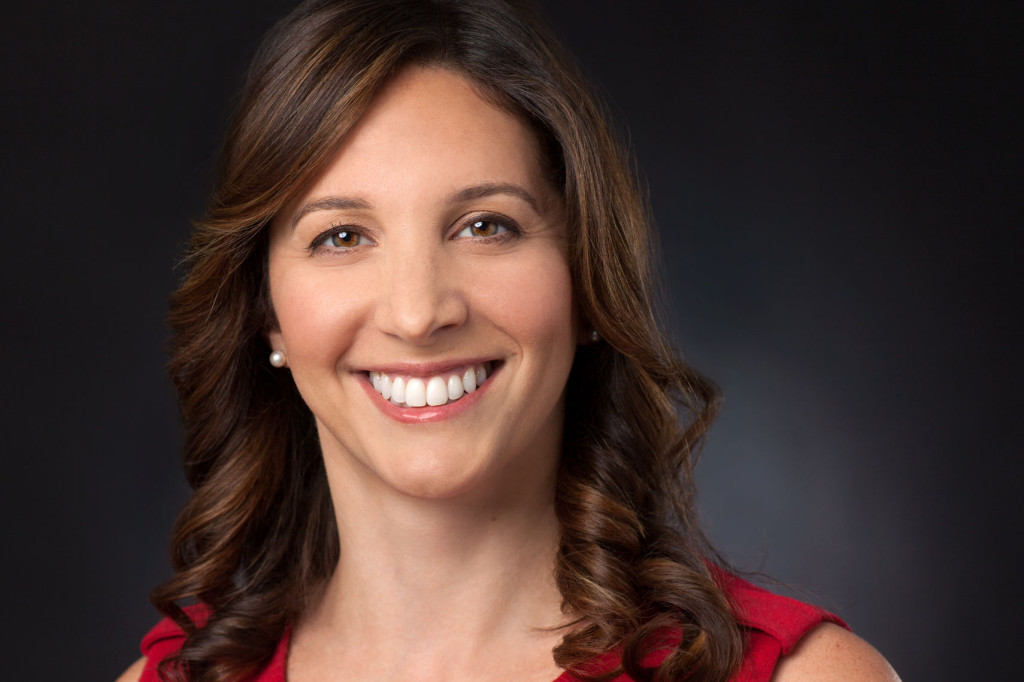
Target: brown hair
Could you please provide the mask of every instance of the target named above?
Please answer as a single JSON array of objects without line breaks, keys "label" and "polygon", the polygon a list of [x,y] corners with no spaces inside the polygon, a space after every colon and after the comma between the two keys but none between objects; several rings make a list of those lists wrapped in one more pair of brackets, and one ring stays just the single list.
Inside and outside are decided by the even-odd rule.
[{"label": "brown hair", "polygon": [[[433,64],[464,74],[487,96],[529,122],[547,153],[551,176],[565,201],[575,295],[582,314],[607,342],[580,349],[569,379],[564,447],[557,485],[557,513],[562,532],[555,573],[565,612],[576,619],[553,654],[557,664],[586,677],[589,661],[620,645],[624,670],[636,680],[727,680],[743,653],[740,632],[710,562],[714,557],[694,516],[692,473],[696,448],[716,411],[715,388],[678,358],[660,331],[653,311],[649,217],[624,152],[571,61],[528,6],[502,0],[323,0],[303,3],[270,32],[255,59],[223,152],[219,177],[206,215],[192,236],[185,280],[172,298],[170,320],[174,335],[171,371],[180,399],[185,431],[185,471],[194,494],[177,520],[171,544],[175,576],[152,593],[153,604],[180,624],[188,635],[178,654],[161,663],[161,675],[169,680],[222,681],[241,679],[266,664],[282,635],[333,572],[340,552],[332,505],[312,418],[288,373],[271,369],[263,333],[274,324],[266,284],[267,224],[313,178],[389,77],[408,64]],[[644,653],[663,644],[666,627],[682,638],[658,669],[643,668]],[[210,607],[209,620],[197,628],[180,604],[197,599]]]}]

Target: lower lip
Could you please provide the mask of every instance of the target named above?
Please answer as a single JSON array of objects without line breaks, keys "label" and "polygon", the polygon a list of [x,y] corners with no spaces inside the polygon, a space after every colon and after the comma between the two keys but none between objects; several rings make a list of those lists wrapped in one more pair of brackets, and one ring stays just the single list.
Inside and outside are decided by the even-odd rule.
[{"label": "lower lip", "polygon": [[495,369],[483,384],[473,392],[465,394],[457,400],[441,406],[427,406],[420,408],[399,406],[384,397],[374,389],[367,375],[362,375],[361,383],[373,402],[384,414],[397,422],[415,424],[438,422],[453,418],[471,408],[489,388],[493,380],[500,372],[500,367]]}]

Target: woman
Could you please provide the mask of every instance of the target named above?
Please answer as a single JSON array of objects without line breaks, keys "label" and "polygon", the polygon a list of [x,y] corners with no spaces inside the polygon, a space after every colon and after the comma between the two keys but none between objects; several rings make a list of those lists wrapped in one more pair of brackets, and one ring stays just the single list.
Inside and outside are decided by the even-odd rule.
[{"label": "woman", "polygon": [[691,456],[714,413],[714,388],[675,357],[653,319],[648,266],[648,225],[634,180],[601,112],[554,41],[528,10],[497,0],[305,2],[270,33],[252,67],[209,210],[194,235],[187,278],[172,300],[173,362],[186,430],[186,471],[195,493],[178,520],[173,541],[176,576],[152,595],[167,617],[143,641],[143,657],[122,680],[578,679],[745,680],[894,679],[884,659],[822,611],[768,594],[726,573],[693,520]]}]

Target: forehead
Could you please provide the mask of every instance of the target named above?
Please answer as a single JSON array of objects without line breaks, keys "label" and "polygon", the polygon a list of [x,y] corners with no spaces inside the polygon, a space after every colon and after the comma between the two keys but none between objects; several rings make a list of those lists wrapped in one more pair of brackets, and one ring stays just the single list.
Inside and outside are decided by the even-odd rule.
[{"label": "forehead", "polygon": [[530,187],[539,197],[551,194],[542,165],[540,148],[535,135],[521,119],[482,95],[472,82],[455,72],[444,68],[412,66],[401,71],[378,93],[363,116],[341,142],[332,159],[303,195],[302,200],[329,193],[366,194],[382,191],[400,192],[411,198],[426,191],[449,192],[466,185],[484,182],[509,182]]}]

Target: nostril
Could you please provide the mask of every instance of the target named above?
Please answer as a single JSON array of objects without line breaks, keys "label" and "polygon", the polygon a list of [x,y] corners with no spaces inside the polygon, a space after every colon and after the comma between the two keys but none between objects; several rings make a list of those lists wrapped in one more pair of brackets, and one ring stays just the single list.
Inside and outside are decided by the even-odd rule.
[{"label": "nostril", "polygon": [[456,328],[462,325],[468,317],[468,311],[463,297],[455,291],[445,287],[431,287],[420,284],[414,284],[394,293],[378,311],[378,327],[383,331],[393,336],[412,341],[422,341],[430,339],[440,330]]}]

